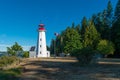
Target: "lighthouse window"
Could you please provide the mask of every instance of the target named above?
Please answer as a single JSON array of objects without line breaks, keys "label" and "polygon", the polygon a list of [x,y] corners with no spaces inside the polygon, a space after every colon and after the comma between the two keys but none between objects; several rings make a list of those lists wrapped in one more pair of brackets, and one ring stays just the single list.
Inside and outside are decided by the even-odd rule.
[{"label": "lighthouse window", "polygon": [[40,53],[41,55],[41,52]]},{"label": "lighthouse window", "polygon": [[41,45],[40,46],[41,48]]},{"label": "lighthouse window", "polygon": [[42,39],[39,40],[42,41]]}]

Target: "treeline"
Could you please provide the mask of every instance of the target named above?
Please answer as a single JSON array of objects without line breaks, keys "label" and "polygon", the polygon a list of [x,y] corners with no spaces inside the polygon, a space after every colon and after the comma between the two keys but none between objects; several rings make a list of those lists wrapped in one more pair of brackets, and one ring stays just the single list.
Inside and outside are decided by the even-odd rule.
[{"label": "treeline", "polygon": [[59,55],[59,53],[64,53],[68,54],[69,53],[74,53],[75,55],[75,50],[82,49],[86,47],[90,47],[91,48],[97,52],[102,53],[106,55],[107,53],[107,56],[111,54],[112,57],[120,57],[120,0],[118,0],[117,4],[116,5],[115,9],[113,9],[112,5],[110,0],[108,2],[107,8],[103,10],[103,11],[96,14],[93,14],[90,19],[88,19],[85,17],[84,16],[80,24],[76,25],[73,23],[72,22],[72,26],[69,26],[63,31],[59,34],[56,33],[57,35],[56,39],[52,39],[50,47],[51,53]]}]

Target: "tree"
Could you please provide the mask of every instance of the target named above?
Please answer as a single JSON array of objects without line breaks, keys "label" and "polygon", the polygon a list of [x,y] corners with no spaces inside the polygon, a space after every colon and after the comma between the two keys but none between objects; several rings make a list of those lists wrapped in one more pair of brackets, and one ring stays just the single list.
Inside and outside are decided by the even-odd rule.
[{"label": "tree", "polygon": [[87,19],[86,17],[83,17],[82,21],[81,24],[82,22],[81,30],[81,34],[82,40],[84,40],[85,30],[88,24]]},{"label": "tree", "polygon": [[103,14],[104,18],[103,16],[103,25],[104,29],[102,34],[103,38],[102,36],[103,39],[111,40],[111,28],[113,20],[113,10],[112,5],[110,0],[108,2],[107,8]]},{"label": "tree", "polygon": [[27,51],[26,50],[23,54],[24,59],[25,58],[28,58],[29,56],[29,52]]},{"label": "tree", "polygon": [[107,8],[107,12],[106,16],[107,18],[107,24],[110,28],[112,26],[113,16],[113,8],[110,0],[108,2]]},{"label": "tree", "polygon": [[79,23],[75,28],[76,31],[80,34],[81,31]]},{"label": "tree", "polygon": [[9,47],[7,47],[7,53],[10,55],[14,56],[18,53],[17,52],[23,51],[22,47],[16,42],[15,43],[13,46]]},{"label": "tree", "polygon": [[97,50],[101,53],[105,55],[112,54],[114,53],[114,47],[113,43],[107,40],[100,40],[99,44],[98,42]]},{"label": "tree", "polygon": [[72,26],[73,30],[75,27],[75,23],[73,21]]},{"label": "tree", "polygon": [[90,20],[88,26],[85,30],[84,41],[83,43],[84,47],[90,46],[91,47],[95,49],[98,42],[99,42],[100,36],[100,35],[97,31],[95,27],[93,22],[91,21],[93,20]]},{"label": "tree", "polygon": [[64,33],[63,39],[64,41],[64,52],[67,53],[73,53],[71,52],[75,49],[81,49],[82,47],[81,38],[79,34],[75,29],[71,28],[67,28]]},{"label": "tree", "polygon": [[76,56],[78,60],[81,65],[87,65],[91,63],[92,61],[93,63],[94,50],[93,48],[89,47],[83,47],[85,48],[75,50],[76,55],[74,56]]},{"label": "tree", "polygon": [[101,12],[96,15],[92,15],[94,16],[92,17],[96,28],[99,33],[101,34],[101,38],[104,39],[111,40],[111,30],[110,32],[111,28],[113,19],[113,10],[112,5],[110,0],[108,2],[107,8]]},{"label": "tree", "polygon": [[55,51],[54,52],[55,47],[55,45],[54,47],[55,43],[54,45],[55,41],[56,40],[52,39],[50,47],[50,50],[51,54],[56,54],[54,53]]},{"label": "tree", "polygon": [[114,18],[112,29],[111,28],[112,32],[111,30],[112,36],[112,40],[115,45],[115,53],[117,57],[120,57],[120,0],[118,0],[115,10],[115,14],[114,12],[115,16],[115,20]]},{"label": "tree", "polygon": [[114,12],[116,18],[120,17],[120,0],[118,0],[115,10],[115,14]]}]

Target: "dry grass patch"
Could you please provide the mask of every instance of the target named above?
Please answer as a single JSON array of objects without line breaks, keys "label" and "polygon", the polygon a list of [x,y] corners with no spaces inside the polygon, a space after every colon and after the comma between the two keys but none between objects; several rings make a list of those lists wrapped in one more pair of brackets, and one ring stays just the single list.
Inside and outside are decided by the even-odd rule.
[{"label": "dry grass patch", "polygon": [[39,58],[35,59],[28,59],[24,60],[24,64],[21,66],[25,67],[25,69],[23,73],[22,74],[21,80],[62,80],[60,79],[65,80],[119,80],[120,78],[120,59],[100,59],[98,64],[95,64],[87,66],[81,66],[78,64],[76,59],[74,58]]}]

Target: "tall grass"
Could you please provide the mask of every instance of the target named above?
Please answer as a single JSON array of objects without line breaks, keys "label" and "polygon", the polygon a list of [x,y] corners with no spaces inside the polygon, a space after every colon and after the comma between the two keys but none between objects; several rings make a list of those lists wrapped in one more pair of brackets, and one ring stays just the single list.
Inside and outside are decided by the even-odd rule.
[{"label": "tall grass", "polygon": [[21,68],[20,67],[18,68],[14,68],[6,70],[0,70],[0,80],[18,80],[21,73]]},{"label": "tall grass", "polygon": [[[1,57],[0,58],[0,80],[18,80],[19,77],[22,71],[22,67],[19,67],[18,64],[20,63],[20,59],[18,57],[14,56],[3,56]],[[11,67],[10,68],[10,66],[11,66]]]},{"label": "tall grass", "polygon": [[20,59],[15,56],[3,56],[1,57],[0,58],[0,68],[3,68],[8,66],[14,63],[17,63],[15,64],[19,63]]}]

